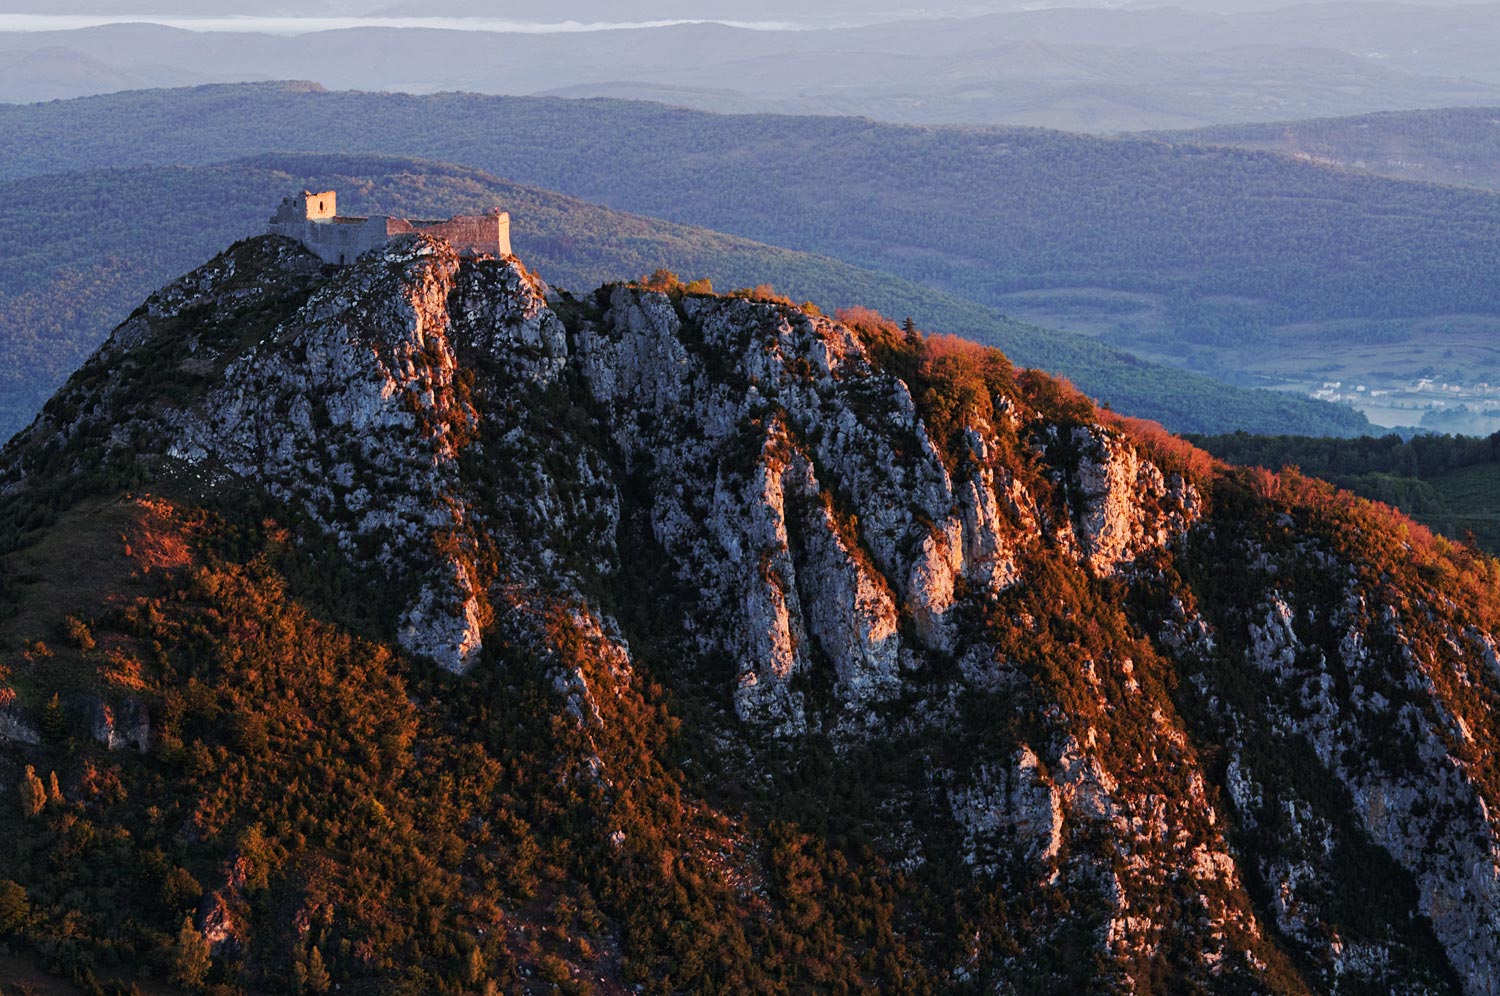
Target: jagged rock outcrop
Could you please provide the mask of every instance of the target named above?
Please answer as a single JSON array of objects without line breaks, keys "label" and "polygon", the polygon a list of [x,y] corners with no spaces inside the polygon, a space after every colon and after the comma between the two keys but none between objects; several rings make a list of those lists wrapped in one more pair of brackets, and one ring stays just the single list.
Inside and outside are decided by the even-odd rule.
[{"label": "jagged rock outcrop", "polygon": [[949,793],[955,818],[964,829],[964,862],[975,867],[977,871],[993,874],[998,870],[994,854],[1014,849],[1022,859],[1037,862],[1044,870],[1055,860],[1061,850],[1064,815],[1060,790],[1045,773],[1037,756],[1029,747],[1022,745],[998,779],[986,764],[977,771],[975,783]]},{"label": "jagged rock outcrop", "polygon": [[315,292],[292,319],[226,367],[222,385],[178,417],[171,454],[195,465],[207,461],[238,476],[255,478],[280,499],[299,505],[342,547],[385,569],[408,568],[419,588],[401,618],[401,644],[455,671],[469,667],[478,655],[483,612],[464,554],[468,524],[457,490],[456,453],[477,415],[453,390],[457,366],[448,305],[459,269],[457,260],[431,243],[411,242],[386,254],[383,267],[354,268]]},{"label": "jagged rock outcrop", "polygon": [[[646,761],[619,748],[613,716],[648,678],[692,704],[706,795],[755,784],[774,800],[799,755],[822,749],[837,776],[880,796],[858,819],[880,860],[927,877],[922,887],[998,897],[943,979],[1005,993],[1050,962],[1025,950],[1092,952],[1098,963],[1068,965],[1095,992],[1146,992],[1168,977],[1187,991],[1332,992],[1347,984],[1406,992],[1479,992],[1500,970],[1500,857],[1493,762],[1500,683],[1494,615],[1409,546],[1377,564],[1359,555],[1360,513],[1262,493],[1230,472],[1195,467],[1038,376],[989,355],[766,301],[614,285],[582,300],[551,291],[514,259],[462,261],[441,242],[415,237],[327,275],[282,240],[253,240],[163,291],[131,318],[0,463],[0,490],[21,495],[41,469],[140,459],[139,474],[204,500],[250,488],[367,584],[392,642],[457,675],[482,667],[536,667],[580,753],[546,780],[626,813]],[[149,750],[149,727],[100,703],[92,723],[99,743]],[[599,845],[624,862],[642,835],[608,818]],[[173,392],[142,393],[139,372],[152,363],[184,379]],[[757,858],[740,868],[747,903],[766,902]],[[727,831],[714,853],[737,852]]]},{"label": "jagged rock outcrop", "polygon": [[89,706],[89,715],[91,732],[95,740],[111,751],[131,746],[142,754],[149,750],[150,720],[145,707],[137,699],[127,699],[115,706],[101,700],[93,700]]},{"label": "jagged rock outcrop", "polygon": [[1135,448],[1093,427],[1074,427],[1070,442],[1080,454],[1074,474],[1080,499],[1073,508],[1083,554],[1090,567],[1101,573],[1110,573],[1129,563],[1142,551],[1163,546],[1190,526],[1200,515],[1200,499],[1196,488],[1177,474],[1169,481],[1159,468],[1142,458]]},{"label": "jagged rock outcrop", "polygon": [[41,742],[41,736],[33,723],[12,704],[0,708],[0,738],[16,743],[34,746]]},{"label": "jagged rock outcrop", "polygon": [[[1401,611],[1381,598],[1389,593],[1363,590],[1352,566],[1329,559],[1329,575],[1345,578],[1341,600],[1298,600],[1276,587],[1246,616],[1250,664],[1270,678],[1279,735],[1299,739],[1346,794],[1360,828],[1414,879],[1419,907],[1455,969],[1471,988],[1490,978],[1500,959],[1500,829],[1490,815],[1470,752],[1473,736],[1456,699],[1442,694],[1438,684],[1456,679],[1471,688],[1483,660],[1483,644],[1467,639],[1465,631],[1420,609],[1424,625],[1438,624],[1440,636],[1418,658]],[[1306,800],[1293,797],[1282,802],[1292,838],[1307,845],[1300,853],[1271,861],[1267,876],[1277,884],[1277,915],[1287,933],[1303,937],[1321,926],[1315,901],[1301,897],[1342,842],[1335,839],[1331,822]],[[1332,958],[1335,974],[1364,974],[1377,980],[1390,975],[1388,945],[1366,944],[1342,947]],[[1235,802],[1253,821],[1265,806],[1251,767],[1240,761],[1234,773]],[[1325,631],[1322,640],[1299,635],[1310,630]]]}]

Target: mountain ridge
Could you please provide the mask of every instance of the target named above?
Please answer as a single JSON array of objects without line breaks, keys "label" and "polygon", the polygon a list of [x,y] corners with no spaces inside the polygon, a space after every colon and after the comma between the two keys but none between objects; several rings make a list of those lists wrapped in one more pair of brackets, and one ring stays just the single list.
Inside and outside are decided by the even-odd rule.
[{"label": "mountain ridge", "polygon": [[761,295],[717,296],[677,283],[610,285],[582,298],[551,291],[515,259],[462,261],[442,243],[414,237],[329,274],[291,240],[248,239],[150,297],[0,455],[1,640],[13,651],[0,770],[22,803],[0,809],[0,892],[31,903],[12,936],[65,971],[146,963],[186,984],[279,988],[314,971],[373,994],[600,982],[603,991],[1139,992],[1162,984],[1196,992],[1479,991],[1500,957],[1500,829],[1496,829],[1497,565],[1390,512],[1296,475],[1229,469],[1154,427],[1106,413],[1061,383],[963,341],[908,332],[866,311],[834,320]]},{"label": "mountain ridge", "polygon": [[[135,24],[7,33],[0,43],[15,50],[41,45],[73,49],[77,58],[103,64],[66,82],[73,95],[118,87],[121,52],[164,66],[140,78],[164,86],[190,79],[233,80],[314,76],[335,87],[427,93],[457,90],[527,94],[573,86],[609,93],[612,79],[701,108],[850,113],[915,123],[1037,124],[1103,133],[1294,116],[1485,102],[1500,92],[1482,58],[1456,71],[1451,41],[1406,62],[1411,47],[1434,41],[1422,21],[1442,16],[1476,48],[1492,27],[1438,8],[1366,8],[1364,16],[1326,5],[1281,10],[1271,16],[1200,16],[1174,8],[966,11],[967,17],[933,17],[909,10],[906,17],[820,18],[805,10],[786,21],[704,23],[701,16],[665,24],[635,17],[603,31],[507,31],[504,20],[475,17],[378,24],[353,20],[317,23],[261,23],[262,31],[182,31],[189,25]],[[1375,21],[1405,18],[1363,47],[1350,45],[1346,31],[1364,32]],[[30,79],[16,76],[0,94],[12,101],[45,95]],[[1396,38],[1407,48],[1372,59],[1369,53]],[[1037,44],[1051,47],[1054,57],[1038,63],[1027,54]],[[498,47],[507,53],[503,68],[485,58]]]},{"label": "mountain ridge", "polygon": [[1500,178],[1488,165],[1493,162],[1494,123],[1500,109],[1492,106],[1390,112],[1240,126],[1223,126],[1175,132],[1151,132],[1151,137],[1171,142],[1185,142],[1270,151],[1391,178],[1489,190],[1500,188]]},{"label": "mountain ridge", "polygon": [[143,296],[234,239],[262,230],[269,210],[288,190],[340,188],[351,211],[416,216],[464,210],[483,213],[499,203],[511,209],[520,250],[565,286],[589,286],[668,268],[730,288],[769,281],[800,300],[815,300],[828,310],[860,302],[900,316],[921,315],[934,326],[1002,346],[1020,362],[1059,371],[1124,411],[1168,421],[1177,429],[1209,431],[1246,427],[1268,432],[1346,433],[1363,427],[1354,412],[1292,397],[1222,388],[1205,378],[1141,365],[1125,354],[1089,340],[1035,328],[907,279],[701,229],[627,214],[536,188],[514,184],[473,169],[402,157],[266,154],[212,166],[121,168],[0,183],[0,217],[14,236],[14,253],[0,255],[0,338],[13,362],[0,376],[0,436],[20,429],[67,374]]},{"label": "mountain ridge", "polygon": [[[638,103],[445,95],[432,97],[346,93],[289,93],[269,86],[146,93],[0,112],[8,136],[0,159],[13,175],[80,164],[219,158],[256,150],[243,137],[273,127],[285,143],[311,149],[422,153],[624,209],[838,258],[859,268],[888,272],[1031,322],[1084,332],[1145,359],[1180,366],[1241,386],[1295,386],[1308,396],[1333,381],[1408,393],[1424,378],[1459,381],[1468,403],[1487,404],[1481,384],[1500,383],[1496,356],[1485,347],[1500,319],[1492,270],[1500,237],[1500,201],[1492,194],[1349,174],[1265,153],[1015,129],[917,128],[854,119],[713,115]],[[559,136],[588,135],[587,145],[576,154],[560,145]],[[1412,424],[1404,410],[1379,413],[1385,424]],[[1326,340],[1363,344],[1329,357]],[[1410,411],[1441,399],[1417,396]]]}]

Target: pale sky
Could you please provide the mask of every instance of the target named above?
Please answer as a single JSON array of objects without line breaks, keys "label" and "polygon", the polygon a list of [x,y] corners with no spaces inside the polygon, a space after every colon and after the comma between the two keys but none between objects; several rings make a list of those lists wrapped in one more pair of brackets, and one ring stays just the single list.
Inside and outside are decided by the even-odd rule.
[{"label": "pale sky", "polygon": [[209,16],[197,17],[143,14],[124,14],[112,15],[0,13],[0,31],[61,31],[121,23],[150,23],[187,30],[221,32],[247,32],[288,35],[363,27],[461,29],[517,33],[560,33],[632,28],[649,28],[696,23],[719,23],[752,30],[794,30],[812,25],[789,21],[742,21],[719,18],[680,18],[614,21],[529,21],[482,17],[320,16],[316,17],[238,16]]}]

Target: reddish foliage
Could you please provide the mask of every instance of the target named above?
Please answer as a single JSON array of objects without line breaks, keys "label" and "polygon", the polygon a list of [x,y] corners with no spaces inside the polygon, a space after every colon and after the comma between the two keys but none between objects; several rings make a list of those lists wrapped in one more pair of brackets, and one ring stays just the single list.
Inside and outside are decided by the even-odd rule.
[{"label": "reddish foliage", "polygon": [[137,502],[140,512],[132,532],[127,539],[125,552],[145,574],[155,569],[173,570],[188,566],[193,559],[188,542],[190,526],[179,518],[177,510],[171,502],[154,498],[142,498]]},{"label": "reddish foliage", "polygon": [[863,306],[855,306],[836,309],[835,319],[847,327],[856,334],[867,348],[872,350],[878,347],[893,348],[902,341],[902,331],[897,323],[883,315],[879,311]]},{"label": "reddish foliage", "polygon": [[1102,408],[1096,413],[1100,422],[1125,434],[1146,457],[1163,469],[1181,473],[1186,477],[1201,481],[1209,480],[1222,464],[1209,453],[1174,435],[1159,423],[1151,420],[1121,415]]},{"label": "reddish foliage", "polygon": [[773,286],[767,283],[763,283],[752,288],[742,288],[732,291],[730,296],[760,302],[796,307],[795,303],[789,298],[776,292]]}]

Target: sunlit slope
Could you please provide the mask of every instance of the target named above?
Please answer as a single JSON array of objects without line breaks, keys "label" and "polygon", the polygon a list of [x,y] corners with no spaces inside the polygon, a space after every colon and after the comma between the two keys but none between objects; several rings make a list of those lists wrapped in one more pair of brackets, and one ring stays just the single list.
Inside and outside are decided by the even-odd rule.
[{"label": "sunlit slope", "polygon": [[1500,434],[1484,438],[1425,435],[1403,441],[1397,436],[1350,438],[1260,437],[1236,434],[1216,437],[1195,437],[1195,441],[1217,456],[1234,463],[1276,470],[1292,466],[1373,500],[1395,506],[1418,521],[1455,540],[1471,540],[1491,554],[1500,553]]}]

